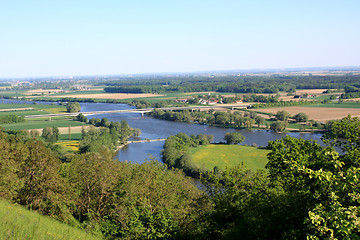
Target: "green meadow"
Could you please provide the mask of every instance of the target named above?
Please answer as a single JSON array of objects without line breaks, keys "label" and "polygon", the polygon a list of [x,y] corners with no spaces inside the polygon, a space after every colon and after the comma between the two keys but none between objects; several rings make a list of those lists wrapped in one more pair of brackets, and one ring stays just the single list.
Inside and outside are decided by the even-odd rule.
[{"label": "green meadow", "polygon": [[33,110],[24,110],[20,111],[0,111],[0,116],[5,116],[12,115],[23,116],[36,115],[49,114],[48,112]]},{"label": "green meadow", "polygon": [[63,224],[53,219],[28,210],[20,206],[14,205],[0,199],[0,239],[14,240],[23,239],[49,239],[60,240],[85,239],[83,240],[102,239],[99,237],[88,234],[83,230]]},{"label": "green meadow", "polygon": [[76,140],[78,141],[82,139],[82,133],[71,133],[70,137],[69,134],[62,134],[60,135],[60,139],[58,140]]},{"label": "green meadow", "polygon": [[42,129],[46,127],[65,127],[72,126],[70,127],[77,126],[81,126],[85,125],[85,123],[72,120],[72,119],[64,119],[62,120],[50,120],[52,121],[46,120],[25,120],[25,122],[19,123],[4,124],[0,124],[0,126],[6,129],[7,130],[18,130],[37,129]]},{"label": "green meadow", "polygon": [[4,110],[5,109],[13,109],[28,108],[32,108],[28,110],[12,111],[0,111],[0,116],[14,114],[19,116],[34,115],[49,114],[66,113],[66,107],[55,104],[54,105],[36,104],[16,104],[0,103],[0,109]]},{"label": "green meadow", "polygon": [[220,145],[210,144],[212,145],[201,146],[194,148],[190,150],[190,156],[191,154],[193,164],[197,167],[204,170],[213,170],[216,165],[219,169],[224,169],[227,167],[231,167],[242,163],[243,162],[246,167],[251,170],[264,169],[267,162],[266,156],[270,151],[253,147],[236,145]]}]

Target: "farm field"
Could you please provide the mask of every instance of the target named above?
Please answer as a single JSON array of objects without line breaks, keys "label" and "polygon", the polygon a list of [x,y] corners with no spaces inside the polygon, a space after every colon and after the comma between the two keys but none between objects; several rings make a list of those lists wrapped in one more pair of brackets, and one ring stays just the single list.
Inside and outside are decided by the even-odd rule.
[{"label": "farm field", "polygon": [[[74,126],[71,130],[71,135],[69,139],[69,134],[60,133],[61,135],[60,134],[60,139],[58,140],[63,141],[70,141],[81,140],[82,136],[82,133],[81,133],[76,132],[72,129],[75,128]],[[69,140],[70,139],[72,140]]]},{"label": "farm field", "polygon": [[0,103],[0,114],[3,115],[15,114],[21,116],[27,115],[44,114],[49,114],[66,113],[66,107],[64,106],[59,105],[55,104],[53,105],[37,104],[10,104]]},{"label": "farm field", "polygon": [[0,200],[0,239],[70,239],[100,239],[102,238],[88,234],[80,229],[63,224],[49,217],[43,216],[40,214],[26,209],[22,207],[11,204],[3,200]]},{"label": "farm field", "polygon": [[[271,113],[275,114],[279,111],[286,111],[292,116],[297,114],[301,112],[306,113],[309,117],[309,119],[322,122],[325,122],[329,120],[334,120],[343,118],[350,114],[353,117],[360,117],[360,109],[358,108],[348,108],[342,107],[344,108],[336,107],[338,108],[332,107],[323,107],[323,105],[316,105],[322,107],[318,107],[309,105],[310,106],[302,107],[282,107],[270,108],[258,110],[259,111],[266,113]],[[339,106],[341,106],[340,103]]]},{"label": "farm field", "polygon": [[12,115],[23,116],[36,115],[49,114],[49,112],[45,112],[41,110],[37,111],[39,110],[24,110],[22,111],[0,111],[0,116],[5,116]]},{"label": "farm field", "polygon": [[73,119],[68,119],[66,120],[51,120],[53,121],[46,120],[42,120],[28,121],[30,120],[21,123],[1,124],[0,125],[2,127],[8,130],[23,130],[36,129],[41,130],[46,127],[56,127],[61,128],[68,129],[68,126],[74,127],[77,126],[82,126],[86,124],[84,123],[71,120]]},{"label": "farm field", "polygon": [[[306,94],[310,95],[314,95],[317,97],[305,98],[294,98],[294,96],[287,96],[288,93],[286,92],[281,92],[279,93],[280,97],[279,96],[279,101],[294,101],[307,100],[309,101],[323,99],[329,99],[331,95],[341,95],[341,93],[328,93],[324,94],[322,93],[328,89],[301,89],[295,91],[295,95],[302,95]],[[333,90],[335,89],[330,89]]]},{"label": "farm field", "polygon": [[155,97],[162,96],[164,95],[154,94],[147,94],[149,93],[143,94],[136,94],[116,93],[98,93],[88,94],[82,93],[84,94],[75,93],[77,94],[51,95],[52,98],[61,98],[65,97],[74,98],[84,98],[103,99],[117,99],[115,100],[124,99],[141,98],[150,97]]},{"label": "farm field", "polygon": [[236,145],[218,145],[212,144],[210,145],[197,147],[190,150],[190,154],[192,157],[192,161],[195,165],[201,169],[208,170],[213,170],[216,165],[219,169],[224,169],[227,167],[231,167],[242,163],[243,162],[246,167],[251,170],[264,169],[267,162],[266,156],[270,151],[253,147]]},{"label": "farm field", "polygon": [[[144,93],[140,94],[112,93],[106,93],[103,91],[100,90],[96,91],[78,91],[74,93],[65,93],[48,95],[44,98],[62,98],[66,97],[77,98],[84,98],[101,99],[105,99],[124,100],[124,102],[131,101],[139,98],[142,100],[152,101],[169,100],[174,100],[178,98],[186,98],[195,95],[204,95],[210,93],[208,92],[198,92],[176,93],[156,94]],[[234,96],[234,93],[220,93],[210,92],[213,95]]]}]

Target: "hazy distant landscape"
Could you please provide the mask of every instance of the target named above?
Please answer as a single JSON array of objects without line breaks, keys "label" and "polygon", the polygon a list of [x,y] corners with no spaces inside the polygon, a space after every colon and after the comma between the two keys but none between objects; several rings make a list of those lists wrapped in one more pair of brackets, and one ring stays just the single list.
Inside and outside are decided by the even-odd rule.
[{"label": "hazy distant landscape", "polygon": [[27,1],[3,1],[0,8],[0,67],[0,239],[194,239],[198,240],[257,239],[309,239],[360,239],[360,77],[359,18],[360,1],[337,1],[188,1]]}]

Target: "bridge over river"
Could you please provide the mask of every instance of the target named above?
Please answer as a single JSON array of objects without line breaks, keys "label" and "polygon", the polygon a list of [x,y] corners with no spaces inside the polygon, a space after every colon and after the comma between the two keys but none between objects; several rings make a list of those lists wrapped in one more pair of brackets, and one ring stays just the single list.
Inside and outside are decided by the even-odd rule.
[{"label": "bridge over river", "polygon": [[[252,105],[250,104],[238,104],[234,105],[218,105],[208,106],[210,105],[202,106],[197,106],[177,107],[173,107],[155,108],[137,109],[115,110],[94,111],[90,112],[81,112],[85,116],[90,115],[100,114],[117,113],[139,113],[143,116],[146,113],[150,112],[155,109],[166,111],[188,110],[193,111],[200,109],[207,109],[226,108],[230,108],[233,110],[236,108],[247,108]],[[52,114],[34,115],[30,115],[24,117],[28,119],[35,118],[48,118],[66,116],[77,116],[80,112],[75,112],[77,113],[66,113]]]}]

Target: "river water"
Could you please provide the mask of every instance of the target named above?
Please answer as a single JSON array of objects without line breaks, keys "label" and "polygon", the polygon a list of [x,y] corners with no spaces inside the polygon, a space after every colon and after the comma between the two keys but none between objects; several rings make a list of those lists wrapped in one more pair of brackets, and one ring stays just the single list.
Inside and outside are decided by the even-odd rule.
[{"label": "river water", "polygon": [[[287,136],[284,134],[274,133],[267,130],[252,130],[214,127],[206,125],[191,124],[161,120],[152,118],[147,116],[141,117],[141,114],[135,113],[112,113],[110,114],[101,114],[88,116],[89,120],[93,117],[100,118],[106,117],[111,121],[117,121],[126,120],[131,127],[141,129],[141,134],[140,139],[162,139],[182,132],[188,135],[195,134],[210,134],[214,135],[214,142],[218,142],[223,141],[223,138],[226,132],[241,132],[244,137],[245,135],[245,140],[242,144],[262,146],[266,146],[268,142]],[[116,158],[122,161],[128,161],[138,163],[143,163],[146,159],[155,158],[161,161],[161,151],[163,147],[164,141],[158,141],[160,142],[131,143],[117,152]],[[81,103],[81,112],[104,110],[112,110],[131,109],[135,107],[124,104],[94,103]],[[286,133],[292,137],[321,141],[321,134],[301,133]]]},{"label": "river water", "polygon": [[[214,127],[205,125],[181,123],[155,119],[147,116],[141,117],[141,114],[137,113],[113,113],[109,114],[100,114],[87,116],[90,119],[94,117],[102,119],[104,117],[111,121],[119,121],[126,120],[131,127],[140,129],[141,133],[140,140],[151,139],[162,139],[182,132],[188,135],[195,134],[212,134],[214,137],[214,142],[218,142],[223,141],[223,138],[226,132],[233,132],[238,131],[245,137],[245,141],[242,144],[262,146],[266,146],[268,142],[290,135],[291,137],[307,139],[308,140],[312,139],[321,142],[321,138],[322,134],[302,133],[289,133],[285,134],[276,133],[266,130],[252,130]],[[129,144],[117,152],[116,158],[122,161],[129,161],[135,163],[141,163],[148,159],[152,159],[155,158],[161,161],[161,151],[163,147],[164,141],[160,141],[156,142],[134,143]],[[133,109],[134,107],[124,104],[98,103],[80,103],[81,107],[81,112],[95,111]],[[1,102],[8,103],[33,103],[29,102],[16,100],[6,100],[6,99]],[[40,104],[55,104],[50,102],[37,102]]]}]

